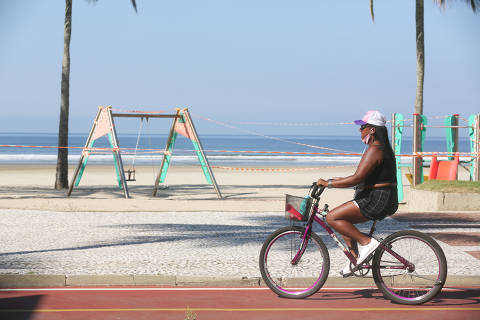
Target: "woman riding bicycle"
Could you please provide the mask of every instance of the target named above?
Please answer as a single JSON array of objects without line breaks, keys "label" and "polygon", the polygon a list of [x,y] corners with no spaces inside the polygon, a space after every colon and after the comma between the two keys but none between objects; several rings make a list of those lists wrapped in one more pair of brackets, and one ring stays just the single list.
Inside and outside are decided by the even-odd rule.
[{"label": "woman riding bicycle", "polygon": [[[327,217],[328,224],[342,235],[351,253],[357,260],[359,266],[379,245],[378,241],[360,232],[354,225],[371,220],[380,220],[395,213],[398,208],[398,201],[396,183],[396,170],[395,157],[388,138],[388,133],[385,126],[386,122],[384,115],[378,111],[368,111],[361,120],[355,120],[355,124],[360,125],[361,139],[368,147],[363,155],[355,173],[348,177],[328,179],[329,180],[319,179],[316,185],[331,188],[345,188],[356,186],[354,199],[341,205],[330,211]],[[349,261],[340,273],[345,277],[352,275]]]}]

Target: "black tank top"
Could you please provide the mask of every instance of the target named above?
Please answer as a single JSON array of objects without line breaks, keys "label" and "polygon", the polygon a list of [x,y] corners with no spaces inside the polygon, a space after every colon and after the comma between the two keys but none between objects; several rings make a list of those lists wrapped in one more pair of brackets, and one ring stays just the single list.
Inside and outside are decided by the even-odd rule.
[{"label": "black tank top", "polygon": [[391,183],[396,184],[397,181],[396,176],[396,165],[394,153],[386,151],[384,146],[376,146],[381,150],[383,154],[383,160],[372,172],[365,180],[365,185],[372,185],[380,183]]}]

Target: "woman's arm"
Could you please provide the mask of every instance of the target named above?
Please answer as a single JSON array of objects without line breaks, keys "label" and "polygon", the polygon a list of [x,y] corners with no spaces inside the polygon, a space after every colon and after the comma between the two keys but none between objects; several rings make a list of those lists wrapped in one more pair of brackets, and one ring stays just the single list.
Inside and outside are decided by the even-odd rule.
[{"label": "woman's arm", "polygon": [[[370,146],[362,157],[356,171],[353,175],[346,177],[334,179],[331,183],[332,187],[339,188],[345,188],[354,186],[365,180],[366,178],[374,169],[377,166],[383,161],[383,152],[379,148],[374,145]],[[318,179],[317,185],[327,187],[329,182],[322,179]]]}]

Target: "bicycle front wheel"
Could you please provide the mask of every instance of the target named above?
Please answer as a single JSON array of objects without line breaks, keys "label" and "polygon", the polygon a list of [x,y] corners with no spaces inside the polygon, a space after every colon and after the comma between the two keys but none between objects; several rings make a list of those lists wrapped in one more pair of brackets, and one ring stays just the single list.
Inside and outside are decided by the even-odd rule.
[{"label": "bicycle front wheel", "polygon": [[441,290],[445,282],[447,275],[447,264],[445,256],[442,249],[434,239],[427,235],[417,231],[409,230],[394,233],[384,240],[383,244],[397,254],[412,264],[408,269],[400,261],[387,251],[379,246],[373,258],[372,269],[375,282],[386,298],[398,303],[413,305],[425,303],[437,295]]},{"label": "bicycle front wheel", "polygon": [[326,247],[319,236],[312,232],[304,238],[305,228],[294,226],[288,226],[280,229],[271,234],[264,243],[260,253],[259,262],[262,278],[269,288],[280,296],[288,298],[305,298],[317,292],[324,284],[328,276],[330,264],[330,258]]}]

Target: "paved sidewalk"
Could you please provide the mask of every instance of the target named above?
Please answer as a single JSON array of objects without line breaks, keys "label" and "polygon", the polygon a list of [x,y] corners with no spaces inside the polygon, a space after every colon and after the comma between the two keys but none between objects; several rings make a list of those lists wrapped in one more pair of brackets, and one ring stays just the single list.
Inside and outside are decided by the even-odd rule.
[{"label": "paved sidewalk", "polygon": [[[260,275],[258,267],[258,255],[263,241],[274,230],[288,224],[281,212],[73,212],[55,212],[20,210],[0,210],[0,287],[17,286],[120,285],[260,285]],[[448,263],[448,285],[480,285],[480,212],[464,213],[415,214],[400,213],[379,223],[376,234],[383,237],[398,230],[414,229],[430,234],[437,239],[444,250]],[[330,285],[361,284],[373,284],[373,280],[354,278],[344,279],[334,278],[345,262],[344,254],[323,231],[322,236],[329,250],[331,261]],[[365,232],[371,227],[369,222],[360,226]]]}]

